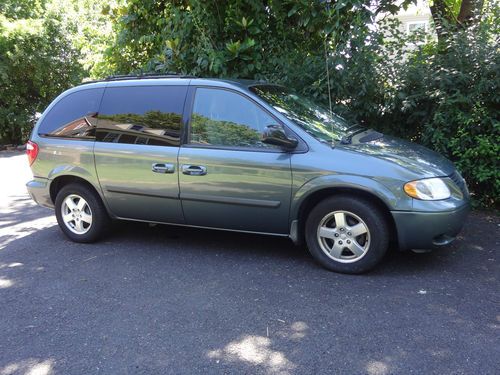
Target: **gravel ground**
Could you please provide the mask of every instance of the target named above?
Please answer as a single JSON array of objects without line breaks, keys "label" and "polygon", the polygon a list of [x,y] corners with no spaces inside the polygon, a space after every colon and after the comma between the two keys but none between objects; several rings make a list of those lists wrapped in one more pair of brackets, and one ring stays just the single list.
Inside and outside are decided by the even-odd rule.
[{"label": "gravel ground", "polygon": [[500,218],[492,214],[474,212],[467,221],[462,235],[449,248],[426,254],[390,252],[380,267],[367,275],[353,276],[331,273],[317,266],[306,251],[285,239],[165,226],[150,227],[144,224],[118,223],[103,242],[90,245],[75,244],[67,240],[58,229],[52,211],[36,206],[28,197],[23,184],[30,178],[26,157],[18,152],[0,152],[1,183],[0,188],[0,374],[321,374],[500,374],[500,268],[499,264]]}]

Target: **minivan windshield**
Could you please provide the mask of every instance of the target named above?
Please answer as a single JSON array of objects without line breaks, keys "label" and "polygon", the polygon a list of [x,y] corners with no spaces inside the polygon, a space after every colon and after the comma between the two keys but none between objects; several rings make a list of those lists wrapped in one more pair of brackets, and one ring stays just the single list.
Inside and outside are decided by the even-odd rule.
[{"label": "minivan windshield", "polygon": [[297,94],[281,86],[273,85],[256,85],[250,87],[250,90],[274,107],[274,108],[320,141],[329,143],[342,140],[347,134],[347,132],[355,127],[348,124],[346,120],[339,116],[330,112],[329,110],[307,98]]}]

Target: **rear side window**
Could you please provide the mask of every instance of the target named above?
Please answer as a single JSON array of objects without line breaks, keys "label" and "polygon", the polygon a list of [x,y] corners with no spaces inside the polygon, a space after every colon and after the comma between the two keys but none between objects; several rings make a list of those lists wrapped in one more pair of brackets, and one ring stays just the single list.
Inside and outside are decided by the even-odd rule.
[{"label": "rear side window", "polygon": [[104,90],[105,89],[87,89],[78,91],[65,96],[54,105],[44,118],[38,129],[38,134],[43,136],[62,137],[85,139],[94,139],[95,135],[96,117],[99,106]]},{"label": "rear side window", "polygon": [[165,146],[179,146],[180,142],[182,126],[182,115],[187,86],[141,86],[139,87],[118,87],[106,89],[98,117],[98,124],[96,136],[97,141],[103,142]]}]

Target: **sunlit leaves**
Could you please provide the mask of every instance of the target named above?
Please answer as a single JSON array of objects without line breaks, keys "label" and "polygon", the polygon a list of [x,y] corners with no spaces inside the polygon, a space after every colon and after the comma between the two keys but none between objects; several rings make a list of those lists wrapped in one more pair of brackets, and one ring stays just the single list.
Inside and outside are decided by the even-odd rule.
[{"label": "sunlit leaves", "polygon": [[10,20],[0,16],[0,88],[0,141],[19,143],[25,140],[33,124],[36,112],[41,112],[48,103],[62,91],[80,80],[83,75],[83,69],[79,62],[80,54],[71,43],[57,17],[40,19],[26,19]]}]

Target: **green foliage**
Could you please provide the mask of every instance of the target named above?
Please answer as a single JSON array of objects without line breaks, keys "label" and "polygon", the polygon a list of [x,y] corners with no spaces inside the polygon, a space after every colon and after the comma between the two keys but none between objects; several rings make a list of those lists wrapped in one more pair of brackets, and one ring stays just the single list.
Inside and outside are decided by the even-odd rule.
[{"label": "green foliage", "polygon": [[116,45],[108,51],[110,64],[115,72],[126,73],[141,69],[160,72],[173,71],[187,72],[202,76],[217,76],[247,78],[271,78],[278,72],[286,72],[285,67],[294,66],[297,71],[308,66],[308,62],[323,56],[324,36],[329,33],[335,42],[346,41],[352,32],[351,26],[363,25],[372,15],[364,0],[348,0],[341,2],[294,0],[269,1],[257,0],[205,1],[197,0],[156,1],[130,0],[125,8],[120,11],[124,15],[118,20]]},{"label": "green foliage", "polygon": [[61,28],[60,20],[56,17],[42,19],[10,20],[0,15],[0,139],[12,143],[22,143],[27,137],[34,122],[36,113],[43,111],[50,101],[62,91],[80,80],[83,72],[78,62],[79,54],[73,47],[66,37],[65,30]]},{"label": "green foliage", "polygon": [[61,25],[66,31],[66,35],[74,49],[80,52],[79,62],[83,67],[86,73],[80,78],[96,78],[112,74],[107,63],[104,58],[104,52],[114,39],[114,33],[112,23],[119,14],[117,12],[123,4],[124,0],[47,0],[46,7],[49,13],[56,15],[61,21]]},{"label": "green foliage", "polygon": [[[427,34],[427,42],[422,44],[424,35],[415,34],[409,37],[401,33],[398,23],[390,20],[378,30],[359,32],[351,38],[350,43],[329,52],[330,84],[332,89],[334,109],[352,121],[428,146],[453,160],[466,179],[473,194],[475,205],[496,206],[500,200],[500,127],[499,118],[500,98],[498,94],[500,87],[499,8],[497,3],[488,8],[484,9],[482,19],[473,27],[458,29],[453,25],[442,24],[442,33],[448,36],[437,41]],[[327,86],[320,78],[301,89],[327,103]],[[318,61],[318,66],[310,66],[310,71],[316,69],[318,78],[324,63]]]},{"label": "green foliage", "polygon": [[46,0],[2,0],[0,3],[0,14],[7,18],[12,19],[21,19],[34,18],[43,12],[45,8]]},{"label": "green foliage", "polygon": [[[485,204],[497,203],[500,197],[498,106],[499,69],[498,26],[498,4],[492,3],[484,12],[478,26],[460,29],[445,22],[440,23],[440,35],[448,36],[438,43],[431,37],[416,33],[409,37],[405,36],[397,22],[390,20],[375,30],[366,26],[378,10],[364,7],[364,1],[327,2],[302,0],[263,1],[247,0],[207,2],[194,0],[160,1],[131,0],[119,11],[122,17],[116,19],[117,38],[114,47],[108,51],[109,69],[121,73],[140,71],[177,71],[194,75],[262,79],[286,85],[327,105],[331,98],[334,109],[348,119],[428,146],[444,154],[455,162],[466,178],[478,202]],[[381,2],[384,11],[396,12],[400,9],[393,1]],[[451,1],[452,8],[456,14],[461,3]],[[329,81],[326,74],[325,47]]]},{"label": "green foliage", "polygon": [[[398,69],[397,95],[391,98],[393,110],[386,118],[384,125],[389,132],[411,137],[416,141],[424,144],[453,160],[468,182],[476,202],[488,206],[498,204],[500,196],[500,123],[499,115],[500,101],[498,94],[500,87],[499,25],[497,21],[499,14],[498,4],[485,10],[483,20],[477,26],[448,33],[448,37],[438,42],[433,41],[414,51]],[[401,129],[399,119],[406,119],[406,124]]]},{"label": "green foliage", "polygon": [[48,104],[59,94],[66,89],[82,81],[83,77],[100,75],[107,71],[107,66],[104,62],[103,52],[112,39],[111,20],[114,14],[114,8],[120,4],[121,0],[102,1],[98,0],[3,0],[0,6],[0,143],[20,143],[26,141],[38,113],[43,111]]},{"label": "green foliage", "polygon": [[446,53],[437,53],[434,63],[440,68],[436,71],[426,72],[427,86],[422,95],[431,95],[434,99],[428,120],[422,122],[422,141],[455,161],[470,184],[472,190],[485,205],[493,204],[500,199],[500,120],[499,116],[500,100],[498,93],[500,89],[500,59],[498,41],[487,41],[488,35],[481,33],[469,33],[464,31],[448,42]]},{"label": "green foliage", "polygon": [[[191,0],[73,0],[3,0],[0,5],[0,139],[9,142],[20,142],[25,140],[35,117],[57,94],[86,77],[98,78],[110,74],[150,71],[159,73],[173,71],[200,76],[262,79],[286,85],[328,106],[331,100],[333,109],[349,120],[429,146],[453,160],[465,176],[478,202],[486,205],[497,204],[500,196],[499,133],[499,13],[497,2],[485,2],[480,18],[468,21],[477,10],[465,12],[464,0],[434,0],[433,17],[439,32],[439,40],[419,34],[406,37],[392,20],[375,29],[368,26],[378,12],[395,12],[412,1],[381,1],[377,10],[365,0],[221,0],[213,1]],[[248,133],[249,142],[257,141],[253,134]],[[156,125],[161,119],[149,118]]]}]

